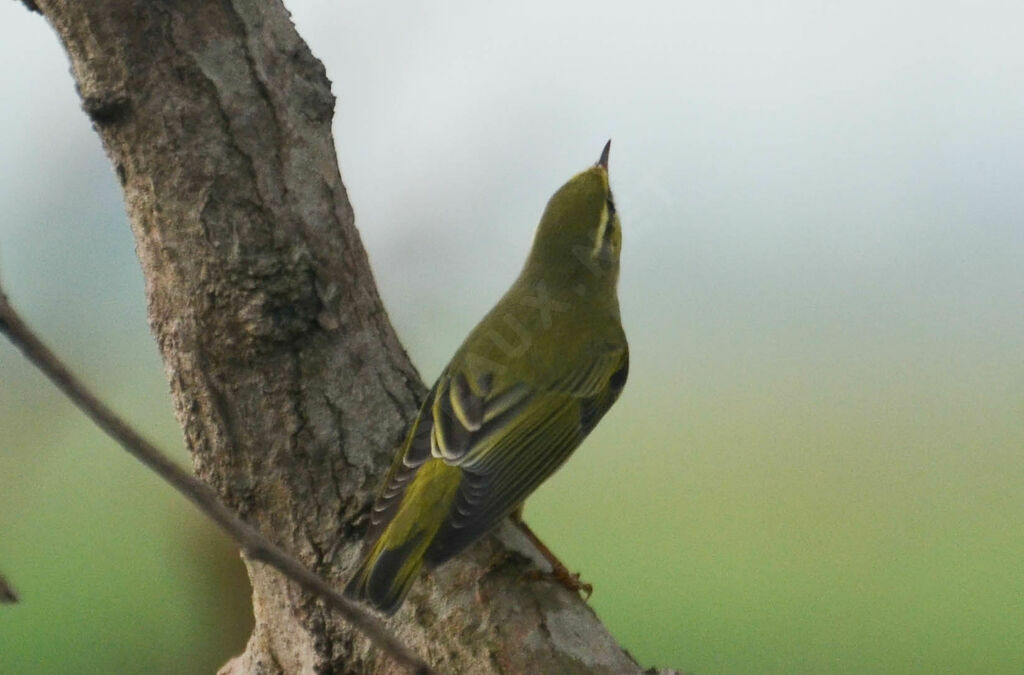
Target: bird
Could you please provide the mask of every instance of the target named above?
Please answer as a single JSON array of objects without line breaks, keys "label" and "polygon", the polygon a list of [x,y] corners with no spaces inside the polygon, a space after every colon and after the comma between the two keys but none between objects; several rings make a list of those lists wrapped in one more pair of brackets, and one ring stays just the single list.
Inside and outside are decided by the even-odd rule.
[{"label": "bird", "polygon": [[629,349],[621,321],[617,291],[622,232],[608,177],[609,139],[597,162],[558,188],[545,207],[522,271],[491,311],[470,332],[427,394],[379,489],[371,511],[362,560],[346,586],[345,596],[392,615],[402,604],[424,565],[430,569],[452,558],[493,529],[504,518],[512,516],[551,559],[558,578],[571,583],[574,579],[521,521],[521,503],[571,455],[620,396],[629,370]]}]

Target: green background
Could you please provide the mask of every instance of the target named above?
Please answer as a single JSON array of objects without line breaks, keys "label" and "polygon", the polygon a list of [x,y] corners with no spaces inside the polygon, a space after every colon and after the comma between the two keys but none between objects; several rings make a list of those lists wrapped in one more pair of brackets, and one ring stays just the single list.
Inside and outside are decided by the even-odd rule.
[{"label": "green background", "polygon": [[[570,175],[595,160],[606,137],[612,136],[611,176],[624,226],[621,301],[632,354],[630,381],[621,400],[568,465],[527,502],[527,518],[558,554],[596,587],[591,603],[618,639],[643,663],[699,673],[1020,673],[1024,671],[1024,102],[1024,53],[1018,37],[1024,14],[1017,3],[857,3],[841,9],[818,3],[541,3],[533,4],[292,3],[295,21],[332,78],[338,101],[335,130],[344,178],[390,316],[428,381],[519,270],[544,201]],[[23,604],[0,608],[0,673],[211,672],[243,648],[251,622],[245,581],[237,554],[175,495],[94,429],[5,343],[0,344],[0,566],[23,596]],[[143,285],[116,180],[80,107],[57,40],[39,16],[0,2],[0,273],[11,299],[44,336],[106,399],[187,465],[159,358],[146,326]]]}]

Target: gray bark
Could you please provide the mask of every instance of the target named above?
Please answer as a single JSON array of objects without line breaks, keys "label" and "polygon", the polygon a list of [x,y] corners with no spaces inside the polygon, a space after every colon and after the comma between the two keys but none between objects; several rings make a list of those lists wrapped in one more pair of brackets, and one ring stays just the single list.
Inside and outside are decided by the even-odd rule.
[{"label": "gray bark", "polygon": [[[81,98],[120,179],[145,278],[150,324],[162,354],[175,406],[198,476],[214,487],[230,507],[337,587],[342,586],[355,563],[372,493],[425,389],[393,331],[376,290],[337,164],[330,127],[335,103],[323,65],[309,52],[280,2],[255,0],[40,0],[28,4],[51,21],[69,55]],[[535,552],[508,526],[418,583],[405,606],[388,624],[403,640],[441,672],[640,672],[583,601],[560,587],[520,580]],[[245,652],[224,667],[232,673],[391,672],[398,667],[320,604],[268,567],[248,562],[256,626]]]}]

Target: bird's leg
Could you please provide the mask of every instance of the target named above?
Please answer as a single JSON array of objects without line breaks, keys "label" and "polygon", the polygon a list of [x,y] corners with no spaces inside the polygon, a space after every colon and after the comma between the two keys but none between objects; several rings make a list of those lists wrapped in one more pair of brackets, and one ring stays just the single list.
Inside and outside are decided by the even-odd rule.
[{"label": "bird's leg", "polygon": [[522,517],[523,508],[521,504],[511,514],[512,521],[550,564],[552,568],[551,572],[545,574],[539,570],[528,572],[526,576],[533,579],[548,579],[558,582],[569,590],[578,592],[582,591],[585,595],[584,599],[588,600],[593,591],[593,586],[589,583],[582,581],[579,573],[572,573],[538,537],[525,522]]}]

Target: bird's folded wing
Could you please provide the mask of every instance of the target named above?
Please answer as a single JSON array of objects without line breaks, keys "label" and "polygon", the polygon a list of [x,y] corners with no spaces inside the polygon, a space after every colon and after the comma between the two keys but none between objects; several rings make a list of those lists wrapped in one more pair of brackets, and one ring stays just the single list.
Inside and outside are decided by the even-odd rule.
[{"label": "bird's folded wing", "polygon": [[[511,511],[562,464],[611,405],[619,393],[624,376],[615,376],[624,372],[628,358],[624,350],[607,358],[596,359],[589,368],[559,382],[550,390],[527,389],[528,394],[517,396],[515,405],[507,406],[502,401],[501,412],[488,418],[487,400],[480,406],[474,403],[461,408],[482,409],[484,422],[474,433],[465,428],[456,431],[453,437],[467,442],[445,458],[463,469],[464,474],[449,515],[427,552],[427,561],[435,564],[451,557],[489,529],[501,518]],[[434,440],[443,443],[449,436],[436,433],[440,425],[459,426],[434,415]],[[452,404],[453,411],[461,406],[457,399]]]},{"label": "bird's folded wing", "polygon": [[427,553],[427,562],[435,564],[453,556],[493,526],[502,517],[512,510],[566,459],[616,399],[624,381],[629,356],[623,349],[593,360],[587,367],[568,374],[545,390],[520,382],[492,389],[487,377],[472,386],[462,372],[446,370],[431,390],[411,428],[403,448],[393,464],[376,501],[371,520],[371,536],[380,532],[398,510],[403,494],[423,464],[432,457],[461,468],[464,474],[448,517]]}]

